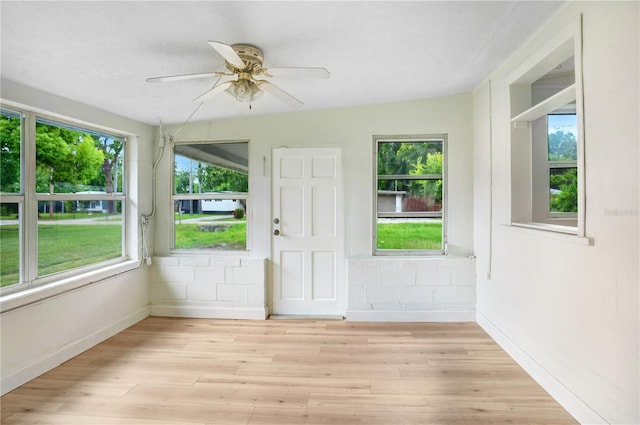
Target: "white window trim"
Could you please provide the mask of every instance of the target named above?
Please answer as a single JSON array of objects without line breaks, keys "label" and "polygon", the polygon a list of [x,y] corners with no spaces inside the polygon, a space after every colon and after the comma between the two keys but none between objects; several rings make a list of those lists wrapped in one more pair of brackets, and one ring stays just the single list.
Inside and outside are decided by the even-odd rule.
[{"label": "white window trim", "polygon": [[[569,233],[581,238],[586,238],[585,221],[585,198],[584,140],[583,88],[582,62],[582,16],[578,16],[510,73],[505,80],[508,87],[507,96],[512,114],[508,119],[513,129],[530,130],[531,122],[536,119],[548,114],[572,101],[576,101],[577,139],[578,208],[577,219],[577,226],[560,226],[534,222],[530,220],[514,220],[513,203],[509,202],[509,215],[512,226],[564,233]],[[512,90],[521,90],[546,74],[547,70],[574,55],[575,65],[575,83],[556,94],[533,106],[513,103]],[[509,174],[510,196],[512,196],[513,171],[510,167]],[[513,160],[510,143],[509,159]],[[515,108],[521,109],[513,114]],[[534,206],[529,205],[530,212]]]},{"label": "white window trim", "polygon": [[[131,140],[135,135],[105,127],[72,119],[37,109],[30,109],[24,106],[2,101],[2,107],[20,114],[22,123],[21,176],[23,193],[19,194],[1,194],[0,201],[19,203],[20,255],[20,274],[22,281],[0,289],[0,311],[4,312],[52,297],[140,267],[138,247],[135,228],[138,224],[134,218],[136,214],[130,206],[135,205],[129,192],[106,195],[97,194],[87,195],[36,193],[35,174],[26,170],[35,170],[35,147],[36,119],[40,118],[106,133],[126,140],[125,151],[124,174],[130,178],[129,162],[131,146]],[[122,211],[123,244],[121,257],[44,276],[37,276],[37,206],[39,200],[71,200],[83,198],[117,200],[123,201]],[[129,186],[131,182],[127,181],[125,185]]]},{"label": "white window trim", "polygon": [[[413,258],[419,256],[427,256],[431,257],[448,255],[448,222],[447,218],[448,186],[447,168],[448,160],[448,134],[425,134],[423,135],[373,135],[373,142],[373,217],[372,249],[374,257],[394,256],[399,257],[404,256]],[[377,192],[378,172],[377,168],[378,144],[381,142],[394,142],[392,141],[405,142],[422,142],[427,141],[442,142],[443,165],[442,176],[443,183],[442,188],[442,249],[436,250],[395,250],[391,249],[381,250],[377,249],[377,223],[378,215]]]},{"label": "white window trim", "polygon": [[[170,192],[171,192],[169,209],[170,237],[170,253],[182,255],[198,255],[243,256],[250,255],[251,239],[252,232],[250,231],[253,213],[250,207],[251,203],[251,161],[249,161],[248,170],[249,170],[248,179],[249,193],[229,192],[222,193],[218,192],[214,192],[191,194],[174,194],[175,170],[175,145],[184,144],[230,143],[247,143],[248,157],[251,158],[251,144],[248,139],[224,140],[198,141],[183,140],[171,142],[170,165],[171,169]],[[175,222],[174,209],[175,201],[182,200],[214,200],[216,199],[222,200],[235,199],[241,199],[246,201],[246,208],[245,212],[246,222],[246,250],[228,250],[184,249],[175,248]]]}]

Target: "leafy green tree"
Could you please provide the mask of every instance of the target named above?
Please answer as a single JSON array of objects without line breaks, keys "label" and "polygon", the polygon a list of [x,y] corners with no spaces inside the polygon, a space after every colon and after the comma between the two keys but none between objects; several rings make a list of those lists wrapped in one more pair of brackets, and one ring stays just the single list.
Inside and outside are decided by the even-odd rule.
[{"label": "leafy green tree", "polygon": [[[577,191],[578,181],[576,168],[566,168],[557,170],[560,172],[552,172],[550,176],[550,189],[559,192],[551,194],[549,207],[552,212],[577,212]],[[559,130],[548,134],[548,160],[560,162],[577,160],[577,141],[575,135],[571,132],[564,132]]]},{"label": "leafy green tree", "polygon": [[175,193],[180,194],[189,193],[189,189],[190,171],[183,169],[177,169],[174,173],[174,181]]},{"label": "leafy green tree", "polygon": [[20,155],[21,125],[20,118],[8,115],[2,114],[0,116],[0,192],[9,193],[16,193],[20,192]]},{"label": "leafy green tree", "polygon": [[[440,161],[441,159],[441,144],[438,142],[410,142],[412,141],[402,142],[384,142],[378,144],[378,152],[377,163],[378,175],[382,176],[387,175],[409,175],[413,169],[415,174],[421,173],[415,173],[416,167],[423,167],[427,165],[429,155],[440,153]],[[378,190],[411,190],[411,184],[405,181],[391,180],[378,180]],[[441,173],[441,168],[435,173]],[[398,184],[404,185],[400,188]],[[420,162],[423,165],[416,165]]]},{"label": "leafy green tree", "polygon": [[73,161],[73,183],[85,185],[98,177],[100,174],[101,167],[105,160],[103,152],[95,147],[93,139],[90,135],[86,134],[80,138],[78,143],[72,147],[72,154],[70,159]]},{"label": "leafy green tree", "polygon": [[202,187],[202,192],[221,192],[225,191],[238,192],[248,192],[248,175],[243,173],[207,164],[202,168],[202,180],[200,183]]},{"label": "leafy green tree", "polygon": [[[434,153],[427,153],[425,162],[422,161],[423,157],[418,157],[417,161],[413,164],[408,174],[413,175],[442,174],[442,153],[438,152]],[[442,179],[437,180],[420,180],[411,182],[411,194],[415,193],[424,194],[430,201],[441,204],[442,202]]]},{"label": "leafy green tree", "polygon": [[575,135],[570,132],[566,133],[562,131],[557,131],[548,134],[548,152],[550,161],[558,161],[577,160],[577,141]]},{"label": "leafy green tree", "polygon": [[[120,188],[116,187],[115,178],[120,171],[121,174],[121,169],[119,160],[124,148],[124,141],[120,139],[102,136],[98,137],[93,135],[93,141],[96,148],[102,152],[103,158],[101,167],[102,173],[100,174],[101,178],[100,183],[104,183],[103,185],[106,193],[112,193],[117,192]],[[108,213],[115,213],[115,201],[108,201]]]},{"label": "leafy green tree", "polygon": [[577,201],[578,201],[577,190],[578,184],[577,169],[573,168],[569,168],[566,172],[550,175],[550,188],[557,190],[560,192],[551,195],[550,204],[550,211],[557,212],[577,212],[578,208]]},{"label": "leafy green tree", "polygon": [[69,161],[72,152],[69,145],[73,143],[74,135],[69,134],[69,131],[61,128],[47,125],[40,124],[36,126],[36,167],[41,177],[46,178],[46,180],[39,182],[44,185],[37,187],[37,191],[41,193],[55,193],[55,182],[69,182],[72,173],[71,169],[72,165]]}]

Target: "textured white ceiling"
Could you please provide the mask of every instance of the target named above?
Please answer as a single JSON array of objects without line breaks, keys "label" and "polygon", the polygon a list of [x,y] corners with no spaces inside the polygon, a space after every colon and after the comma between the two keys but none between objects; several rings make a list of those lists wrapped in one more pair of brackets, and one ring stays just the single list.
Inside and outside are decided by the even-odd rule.
[{"label": "textured white ceiling", "polygon": [[245,43],[259,47],[265,54],[264,67],[325,67],[332,73],[329,80],[299,80],[279,78],[270,81],[305,102],[304,110],[390,102],[469,92],[532,33],[561,3],[544,1],[411,1],[326,1],[246,2],[199,1],[16,2],[2,0],[0,4],[1,28],[1,77],[150,124],[183,122],[193,114],[192,121],[290,111],[290,107],[265,94],[253,104],[252,110],[227,95],[221,95],[200,105],[192,100],[210,88],[215,78],[155,84],[144,82],[147,77],[217,71],[224,71],[224,60],[207,44],[208,39],[230,44]]}]

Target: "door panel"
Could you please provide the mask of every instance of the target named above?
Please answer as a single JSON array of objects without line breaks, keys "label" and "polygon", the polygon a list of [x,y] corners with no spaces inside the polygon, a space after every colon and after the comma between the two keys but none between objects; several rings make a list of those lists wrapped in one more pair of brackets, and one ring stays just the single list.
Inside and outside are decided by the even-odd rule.
[{"label": "door panel", "polygon": [[272,238],[273,256],[273,295],[272,310],[273,314],[318,315],[344,315],[346,304],[346,293],[344,271],[341,150],[337,148],[279,148],[273,150],[273,234]]}]

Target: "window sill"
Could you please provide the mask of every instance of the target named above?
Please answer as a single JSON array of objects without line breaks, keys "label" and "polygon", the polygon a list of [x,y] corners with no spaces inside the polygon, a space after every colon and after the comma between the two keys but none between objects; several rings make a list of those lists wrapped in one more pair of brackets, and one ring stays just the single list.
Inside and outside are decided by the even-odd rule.
[{"label": "window sill", "polygon": [[188,256],[192,255],[209,256],[248,256],[252,253],[247,250],[217,250],[195,249],[175,249],[170,251],[170,256]]},{"label": "window sill", "polygon": [[517,223],[515,222],[504,226],[511,230],[525,234],[538,236],[570,243],[589,246],[595,245],[593,238],[582,236],[578,236],[576,227],[565,226],[542,223]]},{"label": "window sill", "polygon": [[136,269],[140,267],[140,262],[133,260],[127,260],[116,264],[82,273],[39,286],[5,295],[0,298],[0,314],[59,295],[63,294],[99,281]]}]

